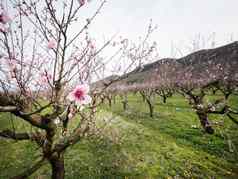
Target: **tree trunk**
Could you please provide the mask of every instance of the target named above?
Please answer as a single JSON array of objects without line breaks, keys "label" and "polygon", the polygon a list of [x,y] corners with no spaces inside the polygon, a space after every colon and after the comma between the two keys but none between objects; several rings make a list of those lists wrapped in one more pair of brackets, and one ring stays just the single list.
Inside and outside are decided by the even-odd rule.
[{"label": "tree trunk", "polygon": [[230,93],[225,93],[225,100],[229,100],[228,99],[230,95]]},{"label": "tree trunk", "polygon": [[126,111],[127,109],[127,101],[122,101],[123,105],[123,110]]},{"label": "tree trunk", "polygon": [[108,98],[109,107],[111,108],[112,106],[112,99],[110,98]]},{"label": "tree trunk", "polygon": [[141,94],[142,98],[142,101],[145,102],[146,100],[145,96]]},{"label": "tree trunk", "polygon": [[126,111],[127,109],[128,102],[127,97],[127,95],[126,95],[124,96],[123,97],[123,102],[122,100],[123,106],[123,110]]},{"label": "tree trunk", "polygon": [[201,113],[197,112],[200,122],[206,133],[211,134],[215,133],[214,132],[214,130],[211,125],[208,119],[208,117],[206,113]]},{"label": "tree trunk", "polygon": [[148,105],[149,109],[150,117],[153,117],[153,110],[154,108],[150,100],[148,99],[146,99],[146,101]]},{"label": "tree trunk", "polygon": [[104,104],[104,100],[105,100],[103,96],[101,99],[101,103]]},{"label": "tree trunk", "polygon": [[165,104],[167,100],[167,97],[165,96],[163,96],[163,103]]},{"label": "tree trunk", "polygon": [[65,172],[64,165],[64,158],[63,154],[58,154],[61,156],[54,156],[49,160],[52,168],[52,179],[64,179]]},{"label": "tree trunk", "polygon": [[213,95],[215,95],[217,90],[212,90]]}]

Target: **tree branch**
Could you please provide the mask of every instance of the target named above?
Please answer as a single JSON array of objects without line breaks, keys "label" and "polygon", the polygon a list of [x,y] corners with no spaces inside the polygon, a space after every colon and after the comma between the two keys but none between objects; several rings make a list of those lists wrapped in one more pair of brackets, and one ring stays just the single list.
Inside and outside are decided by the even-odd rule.
[{"label": "tree branch", "polygon": [[238,121],[228,113],[227,115],[229,119],[231,119],[234,123],[238,125]]},{"label": "tree branch", "polygon": [[71,145],[73,145],[79,141],[85,134],[89,129],[89,125],[88,124],[84,124],[84,126],[82,123],[81,127],[75,129],[73,133],[69,136],[64,138],[63,140],[59,141],[60,142],[56,144],[53,150],[53,152],[59,152],[59,153],[63,151],[68,147]]},{"label": "tree branch", "polygon": [[17,133],[8,129],[1,131],[0,132],[0,137],[7,138],[5,139],[21,140],[30,140],[34,141],[40,146],[41,146],[45,139],[45,135],[44,134],[39,132],[31,133],[25,133],[27,132],[21,133]]},{"label": "tree branch", "polygon": [[228,108],[229,107],[225,106],[219,111],[213,111],[209,109],[207,112],[209,113],[216,114],[224,114],[228,112]]},{"label": "tree branch", "polygon": [[0,136],[5,138],[17,140],[27,140],[31,139],[31,136],[27,133],[16,133],[8,129],[7,130],[1,131],[0,132]]}]

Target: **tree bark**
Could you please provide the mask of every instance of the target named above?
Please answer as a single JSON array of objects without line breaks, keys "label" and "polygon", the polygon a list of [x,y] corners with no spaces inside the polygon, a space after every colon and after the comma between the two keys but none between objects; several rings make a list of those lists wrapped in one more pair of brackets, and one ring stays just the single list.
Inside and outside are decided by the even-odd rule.
[{"label": "tree bark", "polygon": [[207,114],[203,113],[197,112],[200,122],[202,126],[206,133],[211,134],[215,133],[214,132],[214,130],[211,125],[208,119],[208,118]]},{"label": "tree bark", "polygon": [[122,101],[123,105],[123,110],[126,111],[127,109],[127,101]]},{"label": "tree bark", "polygon": [[141,95],[147,104],[148,104],[150,117],[153,117],[154,107],[151,101],[151,93],[150,95],[146,95],[144,92],[140,92]]},{"label": "tree bark", "polygon": [[126,111],[128,106],[128,102],[127,95],[126,95],[124,96],[123,97],[122,103],[123,105],[123,110]]},{"label": "tree bark", "polygon": [[64,179],[65,174],[64,163],[64,157],[62,152],[61,154],[58,155],[60,156],[54,156],[50,158],[50,161],[49,159],[52,169],[52,179]]},{"label": "tree bark", "polygon": [[110,98],[108,98],[108,102],[110,109],[112,106],[112,99]]},{"label": "tree bark", "polygon": [[101,97],[101,103],[104,104],[105,98],[103,97]]},{"label": "tree bark", "polygon": [[145,102],[146,100],[145,96],[141,94],[142,98],[142,101]]},{"label": "tree bark", "polygon": [[148,105],[149,109],[150,117],[153,117],[154,107],[151,102],[149,98],[148,100],[146,97],[146,101]]},{"label": "tree bark", "polygon": [[215,88],[213,91],[212,89],[212,94],[215,95],[217,90]]}]

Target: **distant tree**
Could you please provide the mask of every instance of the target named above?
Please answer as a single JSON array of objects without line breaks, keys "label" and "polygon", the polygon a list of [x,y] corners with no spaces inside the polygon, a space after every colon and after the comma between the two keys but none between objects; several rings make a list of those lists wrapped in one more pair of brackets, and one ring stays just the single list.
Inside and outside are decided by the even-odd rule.
[{"label": "distant tree", "polygon": [[140,90],[140,93],[143,98],[147,104],[148,105],[150,117],[153,117],[154,115],[154,100],[155,102],[154,95],[154,90],[152,89],[147,89],[143,90]]}]

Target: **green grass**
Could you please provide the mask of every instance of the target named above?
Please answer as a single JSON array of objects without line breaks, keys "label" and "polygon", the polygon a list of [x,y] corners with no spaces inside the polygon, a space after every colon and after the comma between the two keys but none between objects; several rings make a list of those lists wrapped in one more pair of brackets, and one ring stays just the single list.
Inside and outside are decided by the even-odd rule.
[{"label": "green grass", "polygon": [[[86,139],[68,149],[65,155],[66,171],[66,178],[157,178],[210,178],[222,178],[238,178],[238,139],[237,126],[224,116],[210,115],[211,121],[224,121],[224,125],[215,127],[216,133],[212,135],[205,134],[200,127],[197,117],[182,96],[176,95],[168,99],[166,104],[161,103],[159,97],[156,101],[155,114],[153,118],[149,118],[148,109],[146,105],[139,96],[129,95],[129,107],[127,111],[123,111],[122,104],[119,97],[111,109],[106,103],[98,110],[97,119],[97,125],[105,127],[100,136]],[[24,142],[6,141],[1,139],[0,142],[0,178],[7,178],[21,171],[28,166],[39,157],[39,152],[37,146],[28,142]],[[34,178],[38,176],[49,179],[50,175],[49,165],[47,165],[31,177]],[[11,122],[6,122],[10,115],[1,115],[0,119],[1,129],[12,126]],[[16,129],[29,128],[28,124],[20,125],[17,121],[17,119],[13,119]],[[238,105],[238,97],[233,97],[231,101],[232,105]]]}]

